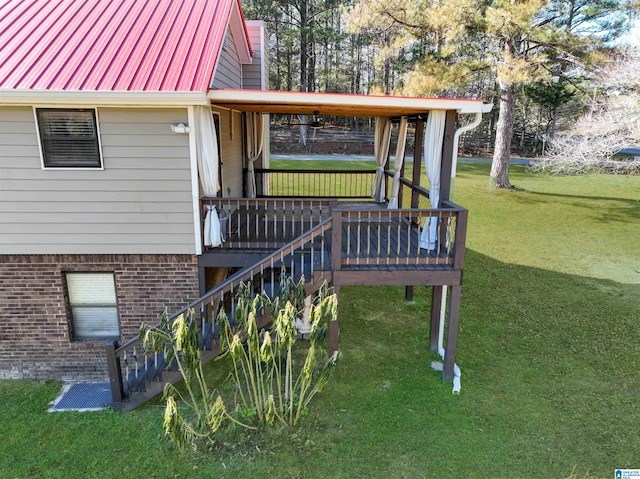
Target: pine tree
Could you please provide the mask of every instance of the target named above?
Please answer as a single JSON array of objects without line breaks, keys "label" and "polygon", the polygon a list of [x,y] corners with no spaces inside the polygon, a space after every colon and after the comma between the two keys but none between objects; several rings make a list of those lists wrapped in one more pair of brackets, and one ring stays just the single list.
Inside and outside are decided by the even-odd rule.
[{"label": "pine tree", "polygon": [[432,94],[458,88],[478,79],[478,72],[489,69],[498,85],[499,111],[491,175],[496,187],[511,188],[508,171],[517,93],[522,86],[536,83],[550,77],[554,66],[558,66],[563,75],[573,70],[583,69],[597,57],[596,52],[609,41],[620,35],[629,27],[631,8],[639,5],[626,4],[626,0],[505,0],[441,0],[432,2],[423,0],[362,0],[351,10],[350,23],[357,29],[371,23],[381,28],[397,29],[396,41],[415,42],[427,37],[430,45],[425,55],[416,62],[413,73],[406,76],[405,92]]}]

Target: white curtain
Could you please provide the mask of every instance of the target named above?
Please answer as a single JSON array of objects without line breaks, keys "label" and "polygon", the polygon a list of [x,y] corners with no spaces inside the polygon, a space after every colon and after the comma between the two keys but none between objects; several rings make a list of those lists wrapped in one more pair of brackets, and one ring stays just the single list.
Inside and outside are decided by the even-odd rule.
[{"label": "white curtain", "polygon": [[[199,106],[195,106],[196,131],[196,135],[198,146],[198,154],[197,158],[199,177],[204,196],[209,197],[215,197],[218,192],[219,187],[218,174],[219,165],[218,148],[218,141],[213,120],[212,114],[209,107]],[[220,225],[218,216],[215,207],[209,206],[205,217],[204,232],[204,245],[216,247],[222,244]]]},{"label": "white curtain", "polygon": [[400,121],[396,151],[394,165],[394,173],[391,194],[388,206],[388,209],[398,209],[398,198],[400,187],[400,178],[401,172],[404,162],[405,152],[408,121],[407,117],[403,116]]},{"label": "white curtain", "polygon": [[248,170],[247,181],[247,194],[249,198],[255,198],[257,194],[255,172],[254,167],[254,163],[259,157],[263,149],[264,129],[264,125],[263,114],[259,113],[247,112],[246,117],[245,144],[247,155],[247,166]]},{"label": "white curtain", "polygon": [[[439,204],[441,161],[444,136],[446,113],[445,111],[437,110],[429,112],[426,127],[424,152],[426,172],[430,185],[429,195],[431,208],[438,208]],[[437,217],[430,217],[422,232],[421,236],[420,247],[426,249],[431,249],[435,248],[437,237],[437,225],[438,221]]]},{"label": "white curtain", "polygon": [[388,157],[391,128],[391,123],[388,117],[377,117],[375,128],[375,140],[374,147],[377,166],[376,175],[372,189],[371,195],[378,204],[384,202],[385,194],[385,182],[384,167]]}]

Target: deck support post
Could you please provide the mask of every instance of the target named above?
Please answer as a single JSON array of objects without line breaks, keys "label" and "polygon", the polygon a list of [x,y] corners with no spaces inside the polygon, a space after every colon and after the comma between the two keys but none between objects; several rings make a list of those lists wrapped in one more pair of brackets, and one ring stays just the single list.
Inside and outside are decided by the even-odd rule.
[{"label": "deck support post", "polygon": [[118,345],[117,341],[108,341],[105,348],[106,350],[107,362],[113,405],[114,410],[121,410],[124,397],[124,390],[120,365],[120,359],[117,357],[116,352]]},{"label": "deck support post", "polygon": [[457,345],[457,340],[459,320],[459,315],[461,295],[461,285],[451,286],[451,293],[446,324],[446,338],[444,362],[443,373],[443,380],[448,381],[453,380]]},{"label": "deck support post", "polygon": [[[341,255],[342,251],[342,212],[334,209],[336,205],[332,206],[332,227],[331,250],[331,268],[333,289],[339,304],[340,286],[335,284],[335,272],[341,270],[341,265],[342,259]],[[328,326],[329,354],[330,356],[338,350],[339,325],[337,317],[331,317]]]},{"label": "deck support post", "polygon": [[342,259],[341,255],[342,251],[342,212],[340,211],[332,210],[332,229],[331,252],[331,268],[332,272],[341,269],[341,263]]},{"label": "deck support post", "polygon": [[205,268],[206,267],[199,263],[198,268],[198,272],[199,290],[200,296],[204,296],[205,293],[206,295],[206,272]]},{"label": "deck support post", "polygon": [[446,113],[443,146],[441,160],[440,187],[440,202],[450,200],[451,192],[451,179],[453,164],[453,155],[458,153],[453,151],[453,147],[457,118],[457,112],[454,110],[448,110]]},{"label": "deck support post", "polygon": [[439,286],[433,286],[432,291],[432,298],[431,311],[430,326],[429,349],[431,353],[437,353],[439,345],[440,323],[440,317],[442,304],[442,296],[443,286],[437,285]]},{"label": "deck support post", "polygon": [[[421,170],[421,164],[424,145],[425,129],[425,121],[421,116],[416,119],[414,143],[414,149],[412,175],[412,184],[415,186],[420,186]],[[411,199],[411,208],[418,208],[419,202],[419,193],[412,188]],[[413,301],[414,286],[408,285],[405,290],[405,301]]]},{"label": "deck support post", "polygon": [[[421,165],[424,143],[425,129],[424,131],[425,121],[421,117],[416,120],[415,132],[412,177],[412,184],[415,186],[420,186],[421,170]],[[419,196],[417,191],[412,190],[411,204],[411,208],[418,208]]]},{"label": "deck support post", "polygon": [[414,294],[413,286],[406,286],[405,289],[405,299],[408,303],[409,302],[413,301],[413,292]]},{"label": "deck support post", "polygon": [[[329,352],[329,356],[333,355],[338,350],[339,346],[339,317],[332,317],[329,319],[328,332]],[[334,284],[333,289],[339,306],[340,286],[335,286]]]}]

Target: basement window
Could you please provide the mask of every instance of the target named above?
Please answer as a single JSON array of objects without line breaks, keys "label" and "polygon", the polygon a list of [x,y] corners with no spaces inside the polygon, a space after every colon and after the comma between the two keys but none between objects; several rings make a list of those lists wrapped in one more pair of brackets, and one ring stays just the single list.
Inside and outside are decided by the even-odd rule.
[{"label": "basement window", "polygon": [[37,108],[36,113],[42,158],[44,168],[63,168],[102,169],[97,119],[95,109],[57,109]]},{"label": "basement window", "polygon": [[72,326],[72,335],[74,340],[111,339],[118,339],[120,335],[118,314],[116,298],[114,273],[67,273],[66,278]]}]

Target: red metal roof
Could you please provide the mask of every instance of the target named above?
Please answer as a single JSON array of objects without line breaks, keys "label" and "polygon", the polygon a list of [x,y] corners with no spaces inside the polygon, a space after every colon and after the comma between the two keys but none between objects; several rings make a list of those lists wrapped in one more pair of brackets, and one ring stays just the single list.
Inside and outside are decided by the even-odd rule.
[{"label": "red metal roof", "polygon": [[88,91],[207,91],[233,9],[237,8],[244,24],[238,0],[0,0],[0,89],[14,89]]}]

